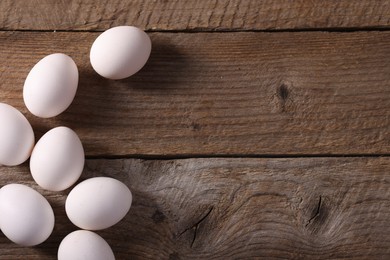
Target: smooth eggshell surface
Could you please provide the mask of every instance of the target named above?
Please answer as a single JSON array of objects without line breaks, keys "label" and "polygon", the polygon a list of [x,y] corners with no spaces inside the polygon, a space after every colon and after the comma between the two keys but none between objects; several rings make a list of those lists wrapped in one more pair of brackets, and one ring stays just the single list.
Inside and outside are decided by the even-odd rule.
[{"label": "smooth eggshell surface", "polygon": [[106,78],[113,79],[121,79],[129,77],[137,72],[146,64],[151,52],[151,41],[148,35],[140,29],[132,26],[120,26],[111,28],[99,35],[92,45],[90,53],[90,61],[92,66],[97,73]]},{"label": "smooth eggshell surface", "polygon": [[33,130],[30,124],[23,114],[13,107],[7,104],[0,103],[0,165],[13,166],[20,164],[27,160],[30,155],[34,145],[35,139]]},{"label": "smooth eggshell surface", "polygon": [[0,190],[0,227],[5,236],[15,243],[24,246],[33,246],[43,242],[51,235],[54,225],[54,213],[48,201],[39,193],[30,187],[20,184],[9,184],[4,186]]},{"label": "smooth eggshell surface", "polygon": [[114,260],[115,258],[111,248],[107,242],[101,237],[93,232],[84,230],[79,230],[73,232],[69,234],[64,238],[60,244],[58,251],[58,260]]},{"label": "smooth eggshell surface", "polygon": [[80,228],[90,230],[101,230],[112,226],[119,222],[126,215],[130,208],[132,201],[132,195],[128,187],[123,183],[115,179],[107,177],[94,177],[86,180],[80,183],[72,189],[66,200],[65,207],[67,215],[71,222]]},{"label": "smooth eggshell surface", "polygon": [[25,104],[29,111],[36,116],[46,118],[57,116],[68,108],[74,99],[77,89],[79,76],[77,67],[74,61],[69,56],[59,53],[55,53],[47,56],[40,60],[30,71],[24,83],[23,96]]},{"label": "smooth eggshell surface", "polygon": [[53,191],[60,191],[68,188],[78,180],[83,170],[85,159],[83,146],[78,136],[74,131],[67,127],[61,126],[52,129],[42,136],[35,146],[32,152],[30,162],[30,168],[32,176],[36,183],[45,189]]}]

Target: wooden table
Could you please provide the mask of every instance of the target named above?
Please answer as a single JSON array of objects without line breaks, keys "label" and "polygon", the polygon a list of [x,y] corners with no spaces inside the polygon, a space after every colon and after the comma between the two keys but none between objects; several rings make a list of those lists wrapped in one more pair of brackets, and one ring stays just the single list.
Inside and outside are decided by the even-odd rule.
[{"label": "wooden table", "polygon": [[[63,125],[71,127],[78,133],[84,145],[87,159],[82,179],[98,176],[111,176],[125,182],[133,192],[134,200],[129,214],[117,226],[97,233],[108,241],[118,259],[390,259],[390,1],[368,0],[310,0],[132,0],[95,1],[1,0],[0,5],[0,101],[13,105],[22,111],[30,121],[38,138],[52,127]],[[76,99],[66,112],[54,119],[39,119],[29,114],[22,100],[23,83],[30,69],[43,56],[61,51],[74,58],[80,70],[80,82]],[[89,51],[92,43],[101,31],[117,25],[134,25],[146,30],[152,39],[153,49],[150,60],[141,72],[126,80],[114,81],[103,79],[94,72],[89,62]],[[0,185],[14,182],[27,184],[45,195],[55,210],[56,224],[52,236],[40,246],[23,249],[0,235],[0,259],[55,259],[59,243],[68,233],[76,229],[65,216],[64,203],[69,190],[57,193],[42,190],[33,182],[27,163],[17,167],[1,167]]]}]

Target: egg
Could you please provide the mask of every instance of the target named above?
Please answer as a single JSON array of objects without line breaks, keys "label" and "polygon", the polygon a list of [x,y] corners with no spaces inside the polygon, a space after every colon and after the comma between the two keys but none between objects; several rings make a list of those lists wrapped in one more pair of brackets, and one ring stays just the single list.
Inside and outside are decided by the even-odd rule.
[{"label": "egg", "polygon": [[97,37],[91,48],[90,55],[90,61],[93,68],[97,73],[106,78],[111,79],[121,79],[129,77],[137,72],[146,64],[151,52],[151,41],[148,35],[141,29],[131,26],[118,26],[107,30]]},{"label": "egg", "polygon": [[65,207],[66,213],[71,222],[80,228],[90,230],[101,230],[112,226],[119,222],[126,215],[130,208],[132,201],[132,194],[128,187],[123,183],[115,179],[107,177],[95,177],[86,180],[80,183],[71,190],[66,200]]},{"label": "egg", "polygon": [[30,124],[23,114],[13,107],[9,105],[4,103],[0,103],[0,165],[13,166],[18,165],[22,163],[27,160],[30,155],[34,145],[35,139],[33,130]]},{"label": "egg", "polygon": [[48,201],[39,193],[30,187],[20,184],[10,184],[3,186],[0,190],[0,223],[1,229],[4,235],[13,242],[23,246],[33,246],[43,242],[51,235],[54,225],[54,213]]},{"label": "egg", "polygon": [[75,132],[67,127],[61,126],[52,129],[42,136],[33,149],[30,160],[30,170],[33,178],[38,185],[45,189],[53,191],[60,191],[68,188],[78,180],[83,171],[85,159],[83,146],[79,138]]},{"label": "egg", "polygon": [[101,237],[95,233],[90,231],[83,230],[79,230],[71,233],[66,236],[62,241],[59,246],[58,253],[58,260],[115,260],[115,258],[112,250],[108,243]]},{"label": "egg", "polygon": [[23,96],[25,104],[29,111],[36,116],[46,118],[57,116],[68,108],[74,99],[77,89],[79,76],[77,67],[73,59],[66,55],[61,53],[55,53],[47,56],[40,60],[30,71],[25,81],[23,91]]}]

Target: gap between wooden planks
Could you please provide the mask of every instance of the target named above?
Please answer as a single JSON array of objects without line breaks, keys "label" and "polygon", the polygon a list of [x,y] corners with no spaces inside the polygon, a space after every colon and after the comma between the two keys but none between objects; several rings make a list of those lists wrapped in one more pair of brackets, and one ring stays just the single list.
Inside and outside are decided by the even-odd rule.
[{"label": "gap between wooden planks", "polygon": [[117,25],[133,25],[149,30],[185,30],[202,31],[225,30],[229,31],[240,30],[321,29],[330,29],[339,28],[343,30],[350,28],[366,29],[371,28],[389,28],[390,22],[390,1],[376,0],[362,0],[358,1],[342,0],[298,0],[294,1],[284,0],[166,0],[114,0],[110,1],[94,0],[81,1],[77,0],[63,1],[41,0],[30,1],[20,0],[1,0],[0,5],[0,29],[7,30],[104,30]]},{"label": "gap between wooden planks", "polygon": [[[382,158],[310,158],[276,159],[198,159],[153,161],[132,159],[114,160],[87,160],[82,179],[98,176],[110,176],[124,182],[133,191],[134,201],[129,214],[116,226],[99,232],[111,245],[118,259],[249,259],[254,257],[292,259],[388,259],[390,255],[389,245],[390,241],[390,157]],[[1,168],[0,186],[13,182],[24,183],[42,192],[53,206],[56,217],[55,229],[52,236],[40,246],[32,248],[19,247],[8,241],[4,236],[0,236],[1,259],[55,259],[58,245],[65,235],[76,229],[65,216],[64,207],[67,191],[58,193],[41,190],[33,181],[27,165],[10,168]]]},{"label": "gap between wooden planks", "polygon": [[[116,81],[103,79],[92,70],[89,61],[89,49],[98,33],[66,32],[62,33],[44,32],[0,32],[0,102],[8,103],[20,109],[32,123],[38,138],[52,127],[63,125],[73,128],[81,137],[88,157],[107,157],[158,156],[167,157],[202,156],[347,155],[387,155],[390,149],[390,32],[327,33],[323,32],[279,33],[151,33],[153,48],[150,61],[138,74],[126,80]],[[32,66],[44,56],[55,52],[63,52],[74,58],[80,69],[80,82],[75,101],[65,113],[53,119],[45,120],[34,117],[25,108],[22,98],[22,91],[24,80]]]}]

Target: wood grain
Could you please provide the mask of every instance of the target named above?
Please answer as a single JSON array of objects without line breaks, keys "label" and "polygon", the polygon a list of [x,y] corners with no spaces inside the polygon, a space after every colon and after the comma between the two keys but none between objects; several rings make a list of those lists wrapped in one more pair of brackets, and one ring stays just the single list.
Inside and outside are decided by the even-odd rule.
[{"label": "wood grain", "polygon": [[113,0],[109,1],[95,0],[82,1],[78,0],[61,1],[43,0],[1,0],[0,5],[0,29],[5,30],[103,30],[118,25],[134,25],[149,30],[229,30],[258,30],[340,28],[389,28],[390,22],[390,0],[362,0],[358,1],[342,0],[299,0],[295,1],[285,0]]},{"label": "wood grain", "polygon": [[[129,79],[120,81],[105,80],[94,72],[89,63],[89,49],[98,33],[89,33],[0,32],[0,101],[13,105],[22,111],[30,120],[38,137],[52,127],[63,125],[73,128],[80,136],[85,146],[87,156],[190,156],[227,155],[248,156],[259,155],[388,154],[390,150],[390,32],[328,33],[317,32],[303,33],[208,33],[194,34],[172,33],[150,33],[154,45],[150,60],[142,71]],[[65,52],[75,59],[80,71],[79,89],[75,101],[65,113],[54,119],[45,120],[34,117],[26,110],[21,96],[24,80],[32,66],[45,55],[57,52]]]},{"label": "wood grain", "polygon": [[[133,191],[134,201],[129,214],[118,225],[98,233],[104,237],[112,247],[118,260],[127,259],[250,259],[256,257],[267,259],[390,259],[390,157],[382,158],[310,158],[278,159],[195,159],[164,161],[146,161],[129,159],[119,160],[88,160],[82,179],[97,176],[110,176],[125,182]],[[1,168],[0,186],[12,182],[24,183],[41,191],[53,205],[56,217],[54,234],[40,246],[32,248],[23,248],[10,243],[4,236],[0,235],[0,259],[55,259],[58,245],[66,234],[76,229],[65,216],[64,203],[67,192],[55,193],[40,190],[33,182],[26,166],[11,168]]]},{"label": "wood grain", "polygon": [[[98,232],[112,247],[117,259],[311,259],[390,259],[390,30],[390,0],[351,0],[118,0],[68,0],[0,0],[0,102],[9,103],[22,111],[33,125],[37,139],[51,128],[61,125],[69,126],[78,133],[84,145],[87,158],[82,180],[96,176],[109,176],[124,182],[133,191],[134,201],[129,214],[117,226]],[[80,70],[80,85],[75,101],[65,113],[53,119],[40,119],[31,115],[23,105],[22,92],[24,80],[32,66],[43,56],[61,51],[74,58]],[[134,25],[147,30],[152,39],[153,47],[151,59],[141,72],[127,80],[113,81],[100,78],[89,65],[89,47],[101,31],[117,25]],[[26,248],[13,244],[0,233],[0,260],[27,259],[56,259],[58,245],[67,234],[77,229],[66,217],[64,203],[69,190],[55,193],[42,190],[33,182],[27,163],[17,167],[0,167],[0,187],[9,183],[23,183],[36,189],[47,197],[55,212],[56,222],[53,235],[38,247]],[[151,159],[137,161],[134,157]],[[291,158],[267,158],[263,157],[295,157]]]}]

